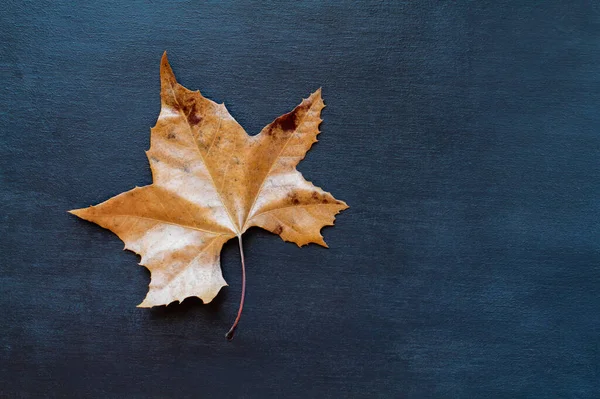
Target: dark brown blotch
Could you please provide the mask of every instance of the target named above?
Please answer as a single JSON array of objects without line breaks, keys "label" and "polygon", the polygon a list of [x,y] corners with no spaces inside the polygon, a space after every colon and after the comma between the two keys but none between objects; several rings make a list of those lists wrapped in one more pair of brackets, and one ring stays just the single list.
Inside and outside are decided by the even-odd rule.
[{"label": "dark brown blotch", "polygon": [[194,102],[189,109],[189,112],[187,112],[187,119],[189,124],[191,125],[195,125],[199,124],[202,120],[202,117],[201,117],[197,115],[197,107],[195,102]]},{"label": "dark brown blotch", "polygon": [[285,114],[276,119],[276,125],[285,131],[294,130],[295,130],[297,126],[296,117],[296,112],[290,112],[292,113]]},{"label": "dark brown blotch", "polygon": [[276,130],[280,129],[284,131],[293,131],[297,129],[298,125],[298,118],[301,114],[304,115],[310,105],[307,101],[302,103],[291,112],[283,115],[277,118],[273,123],[270,128],[266,133],[270,136],[274,135]]},{"label": "dark brown blotch", "polygon": [[201,122],[202,119],[203,118],[197,115],[197,106],[196,102],[192,99],[193,100],[182,103],[178,101],[171,106],[176,110],[183,113],[186,117],[187,120],[190,125],[196,125]]},{"label": "dark brown blotch", "polygon": [[292,204],[297,205],[301,202],[300,201],[298,198],[298,194],[295,192],[291,192],[293,193],[289,193],[288,195],[292,203]]},{"label": "dark brown blotch", "polygon": [[278,225],[273,231],[274,234],[278,234],[277,235],[282,233],[283,229],[282,225]]},{"label": "dark brown blotch", "polygon": [[167,139],[172,140],[176,138],[178,136],[173,132],[172,131],[168,133],[167,138]]}]

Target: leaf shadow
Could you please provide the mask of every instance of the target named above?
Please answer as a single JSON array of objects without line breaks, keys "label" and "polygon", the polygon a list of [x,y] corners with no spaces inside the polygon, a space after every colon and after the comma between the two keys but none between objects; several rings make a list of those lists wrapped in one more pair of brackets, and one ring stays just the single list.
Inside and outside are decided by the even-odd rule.
[{"label": "leaf shadow", "polygon": [[[208,320],[223,320],[225,316],[222,310],[224,304],[228,299],[228,292],[227,287],[223,287],[214,299],[209,303],[205,305],[199,297],[190,297],[186,298],[180,303],[175,301],[167,305],[157,306],[149,309],[150,313],[150,319],[154,320],[169,319],[176,319],[194,317],[199,314]],[[146,268],[145,270],[149,277],[149,272]]]},{"label": "leaf shadow", "polygon": [[204,314],[209,319],[221,319],[221,308],[223,304],[227,299],[227,293],[223,290],[209,303],[205,305],[199,297],[189,297],[185,299],[180,303],[174,302],[170,304],[151,308],[150,310],[152,319],[172,318],[174,317],[178,318],[187,316],[188,314],[199,313]]}]

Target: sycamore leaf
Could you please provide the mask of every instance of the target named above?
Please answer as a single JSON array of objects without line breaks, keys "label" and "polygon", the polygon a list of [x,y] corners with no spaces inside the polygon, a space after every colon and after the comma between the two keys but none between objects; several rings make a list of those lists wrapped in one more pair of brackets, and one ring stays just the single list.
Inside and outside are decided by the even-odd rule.
[{"label": "sycamore leaf", "polygon": [[[300,246],[310,243],[326,246],[320,231],[323,226],[332,225],[337,213],[347,208],[346,204],[305,180],[296,167],[319,135],[320,113],[324,106],[320,89],[301,102],[294,110],[277,118],[257,135],[250,137],[228,112],[224,104],[218,104],[202,96],[199,91],[191,91],[177,83],[165,53],[161,62],[161,111],[156,124],[151,130],[151,147],[147,152],[153,176],[153,184],[132,189],[95,206],[69,211],[81,218],[95,223],[114,232],[125,242],[125,248],[141,255],[141,263],[152,272],[148,295],[138,307],[154,307],[196,296],[209,303],[226,283],[222,275],[219,258],[223,244],[233,237],[238,237],[241,251],[241,236],[249,227],[258,226]],[[242,299],[236,325],[241,313],[245,283],[245,271],[242,252],[243,282]]]}]

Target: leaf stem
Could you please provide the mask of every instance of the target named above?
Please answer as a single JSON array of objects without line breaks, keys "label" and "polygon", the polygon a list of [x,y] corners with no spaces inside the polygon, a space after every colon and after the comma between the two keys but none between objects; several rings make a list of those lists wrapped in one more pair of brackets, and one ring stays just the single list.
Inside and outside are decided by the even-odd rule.
[{"label": "leaf stem", "polygon": [[246,280],[245,264],[241,233],[238,237],[238,240],[240,252],[242,271],[242,287],[241,298],[238,313],[236,318],[232,326],[225,336],[230,342],[233,338],[239,322],[242,312],[245,298]]}]

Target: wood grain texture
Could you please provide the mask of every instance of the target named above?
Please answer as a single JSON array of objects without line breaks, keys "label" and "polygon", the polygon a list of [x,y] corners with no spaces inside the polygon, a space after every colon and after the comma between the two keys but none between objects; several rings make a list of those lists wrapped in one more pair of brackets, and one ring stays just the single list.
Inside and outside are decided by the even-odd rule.
[{"label": "wood grain texture", "polygon": [[[181,2],[7,1],[0,4],[0,239],[0,396],[14,398],[53,397],[142,398],[186,397],[311,398],[599,397],[600,177],[600,9],[591,2],[400,2],[308,1],[295,3]],[[249,288],[240,334],[229,344],[221,336],[235,315],[240,281],[237,244],[225,244],[222,254],[223,274],[229,285],[206,307],[194,300],[152,310],[134,308],[151,280],[135,254],[120,251],[123,243],[103,230],[65,212],[151,182],[145,151],[160,108],[156,61],[166,49],[177,62],[176,77],[218,103],[222,103],[251,135],[321,86],[326,102],[320,140],[297,169],[350,204],[352,209],[339,215],[335,228],[322,231],[330,249],[313,245],[300,249],[256,228],[244,235]]]}]

